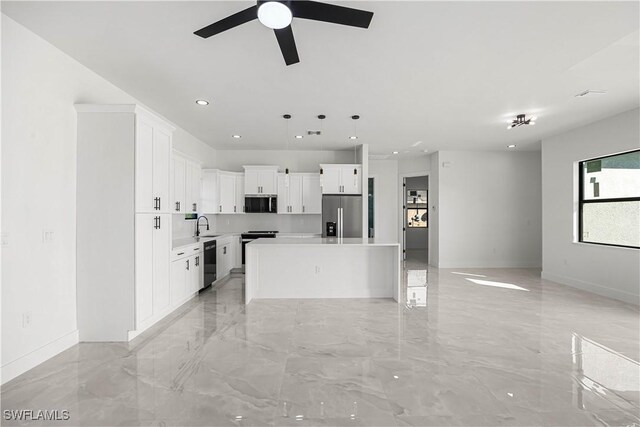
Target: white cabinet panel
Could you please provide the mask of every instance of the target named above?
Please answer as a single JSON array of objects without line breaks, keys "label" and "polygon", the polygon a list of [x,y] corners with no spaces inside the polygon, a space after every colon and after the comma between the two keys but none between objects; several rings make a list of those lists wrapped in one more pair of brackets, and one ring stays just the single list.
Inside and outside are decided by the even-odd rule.
[{"label": "white cabinet panel", "polygon": [[245,213],[245,205],[244,182],[244,176],[241,172],[234,175],[236,179],[235,186],[236,193],[235,198],[235,206],[234,213]]},{"label": "white cabinet panel", "polygon": [[201,199],[202,207],[201,212],[207,214],[219,213],[219,206],[218,171],[216,170],[202,170],[202,180]]},{"label": "white cabinet panel", "polygon": [[169,212],[170,168],[171,130],[166,130],[144,118],[136,117],[136,156],[135,160],[136,170],[136,212],[142,213],[163,212]]},{"label": "white cabinet panel", "polygon": [[187,294],[187,271],[188,257],[171,262],[171,279],[170,283],[171,295],[171,304],[174,305],[183,300]]},{"label": "white cabinet panel", "polygon": [[323,172],[321,179],[322,185],[322,194],[362,194],[362,172],[361,165],[355,164],[321,164]]},{"label": "white cabinet panel", "polygon": [[172,182],[173,192],[171,211],[177,213],[185,213],[186,199],[185,189],[186,181],[186,161],[184,158],[174,155],[172,158]]},{"label": "white cabinet panel", "polygon": [[277,174],[278,166],[244,166],[245,172],[244,176],[245,180],[244,186],[246,195],[256,195],[258,194],[273,195],[277,194]]},{"label": "white cabinet panel", "polygon": [[135,177],[136,199],[136,212],[153,212],[155,207],[153,189],[153,129],[152,125],[143,121],[138,119],[136,124],[135,161]]},{"label": "white cabinet panel", "polygon": [[322,210],[322,190],[320,186],[320,178],[319,174],[304,174],[302,177],[302,209],[303,213],[312,214],[321,214]]},{"label": "white cabinet panel", "polygon": [[274,170],[264,170],[258,172],[258,182],[261,188],[261,194],[277,194],[277,169]]},{"label": "white cabinet panel", "polygon": [[360,166],[347,166],[342,169],[342,192],[345,194],[361,194],[362,192],[361,181],[362,183],[362,172]]},{"label": "white cabinet panel", "polygon": [[289,205],[288,200],[288,196],[289,190],[286,184],[286,174],[278,174],[277,179],[277,213],[280,214],[284,214],[288,213]]},{"label": "white cabinet panel", "polygon": [[163,215],[158,215],[157,228],[153,228],[153,311],[154,315],[168,309],[170,302],[170,263],[171,241],[171,232],[170,228],[171,214],[165,214]]},{"label": "white cabinet panel", "polygon": [[197,212],[200,204],[201,184],[201,168],[196,162],[186,161],[186,170],[187,170],[185,187],[186,195],[186,212],[191,213]]},{"label": "white cabinet panel", "polygon": [[322,194],[337,194],[341,192],[341,169],[333,165],[331,166],[323,165],[321,178],[322,182]]},{"label": "white cabinet panel", "polygon": [[236,184],[234,175],[230,173],[225,173],[221,172],[219,175],[219,188],[220,200],[219,213],[234,213],[235,201],[236,193],[235,184]]},{"label": "white cabinet panel", "polygon": [[289,195],[288,199],[289,209],[289,213],[302,213],[303,199],[303,194],[302,175],[298,174],[290,174],[289,181]]},{"label": "white cabinet panel", "polygon": [[245,180],[244,184],[245,194],[251,195],[252,194],[259,194],[258,173],[256,170],[245,170]]},{"label": "white cabinet panel", "polygon": [[153,199],[157,198],[158,212],[168,212],[171,210],[170,201],[170,184],[171,144],[171,132],[156,126],[153,131]]}]

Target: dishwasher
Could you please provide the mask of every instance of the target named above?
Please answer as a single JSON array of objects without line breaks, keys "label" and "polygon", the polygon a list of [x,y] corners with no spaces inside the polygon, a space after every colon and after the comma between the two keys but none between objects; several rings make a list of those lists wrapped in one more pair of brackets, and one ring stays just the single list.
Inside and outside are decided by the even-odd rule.
[{"label": "dishwasher", "polygon": [[204,243],[203,261],[204,261],[203,265],[204,285],[201,291],[208,288],[215,281],[217,277],[216,268],[216,241],[215,240]]}]

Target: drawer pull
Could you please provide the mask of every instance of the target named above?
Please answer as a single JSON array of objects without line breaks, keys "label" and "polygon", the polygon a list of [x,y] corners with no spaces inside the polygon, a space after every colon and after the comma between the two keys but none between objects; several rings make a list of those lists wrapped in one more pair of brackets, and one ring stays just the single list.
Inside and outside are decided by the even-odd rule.
[{"label": "drawer pull", "polygon": [[181,252],[176,255],[180,256],[178,255],[183,255],[184,253],[185,252]]}]

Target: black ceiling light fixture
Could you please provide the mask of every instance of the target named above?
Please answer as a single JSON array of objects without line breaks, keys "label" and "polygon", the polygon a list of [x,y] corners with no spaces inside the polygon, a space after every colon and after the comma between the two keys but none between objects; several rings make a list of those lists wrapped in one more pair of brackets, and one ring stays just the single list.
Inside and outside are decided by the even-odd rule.
[{"label": "black ceiling light fixture", "polygon": [[229,16],[193,33],[203,38],[207,38],[256,19],[269,28],[273,29],[280,48],[287,66],[300,62],[291,26],[292,18],[299,18],[325,22],[361,28],[368,28],[373,16],[373,12],[307,0],[258,0],[256,5]]},{"label": "black ceiling light fixture", "polygon": [[527,119],[525,114],[518,114],[515,119],[513,119],[511,123],[507,128],[507,129],[511,129],[517,127],[529,125],[535,125],[535,120],[538,118],[534,116]]}]

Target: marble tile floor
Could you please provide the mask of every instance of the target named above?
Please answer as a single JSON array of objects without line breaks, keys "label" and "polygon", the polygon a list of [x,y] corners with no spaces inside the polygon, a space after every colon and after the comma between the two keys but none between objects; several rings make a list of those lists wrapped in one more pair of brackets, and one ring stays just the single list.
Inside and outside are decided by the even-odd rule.
[{"label": "marble tile floor", "polygon": [[236,276],[188,303],[174,316],[130,343],[81,343],[1,387],[2,410],[54,409],[70,411],[69,421],[19,423],[5,420],[2,425],[28,425],[271,426],[463,426],[640,426],[639,308],[541,280],[536,269],[488,269],[438,270],[414,261],[405,263],[405,284],[426,289],[425,306],[387,300],[257,300],[244,307],[242,276]]}]

